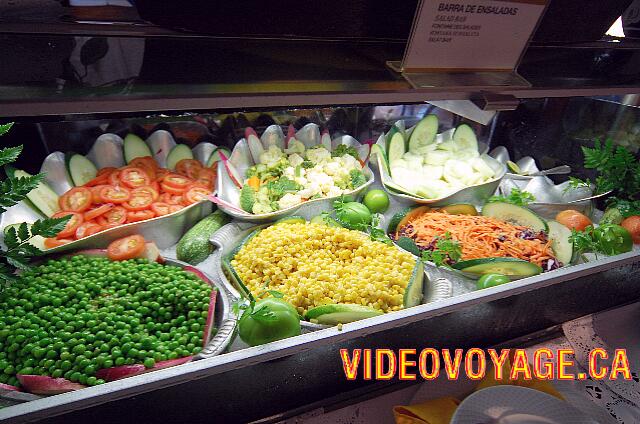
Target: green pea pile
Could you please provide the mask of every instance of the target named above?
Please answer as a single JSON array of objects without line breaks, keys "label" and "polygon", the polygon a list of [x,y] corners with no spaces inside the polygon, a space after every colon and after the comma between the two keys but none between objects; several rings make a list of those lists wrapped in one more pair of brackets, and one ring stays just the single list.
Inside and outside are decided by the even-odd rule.
[{"label": "green pea pile", "polygon": [[0,383],[19,386],[16,374],[32,374],[59,377],[90,386],[105,382],[94,375],[99,369],[123,365],[142,364],[151,369],[157,362],[197,354],[201,349],[212,287],[193,274],[173,266],[167,266],[138,259],[116,262],[104,258],[83,256],[75,256],[68,259],[51,260],[26,272],[0,294]]}]

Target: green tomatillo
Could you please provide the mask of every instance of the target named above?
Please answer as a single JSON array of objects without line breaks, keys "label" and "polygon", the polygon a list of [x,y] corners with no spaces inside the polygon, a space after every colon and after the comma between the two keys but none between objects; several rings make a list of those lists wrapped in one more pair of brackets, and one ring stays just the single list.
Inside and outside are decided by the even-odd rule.
[{"label": "green tomatillo", "polygon": [[614,255],[628,252],[632,250],[633,246],[633,241],[631,235],[626,229],[619,225],[613,224],[606,224],[600,226],[594,230],[594,237],[598,245],[598,250],[608,255]]},{"label": "green tomatillo", "polygon": [[238,323],[238,329],[240,338],[246,343],[251,346],[255,346],[301,334],[300,317],[293,305],[278,297],[269,297],[251,303],[248,308],[243,311]]}]

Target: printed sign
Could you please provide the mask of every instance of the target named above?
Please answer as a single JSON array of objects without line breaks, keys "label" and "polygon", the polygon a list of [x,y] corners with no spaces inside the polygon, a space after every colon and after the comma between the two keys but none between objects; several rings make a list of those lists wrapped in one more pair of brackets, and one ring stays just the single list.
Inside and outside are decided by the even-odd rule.
[{"label": "printed sign", "polygon": [[411,72],[433,70],[513,70],[517,65],[520,57],[545,8],[547,0],[422,0],[414,22],[411,36],[402,63],[402,71]]}]

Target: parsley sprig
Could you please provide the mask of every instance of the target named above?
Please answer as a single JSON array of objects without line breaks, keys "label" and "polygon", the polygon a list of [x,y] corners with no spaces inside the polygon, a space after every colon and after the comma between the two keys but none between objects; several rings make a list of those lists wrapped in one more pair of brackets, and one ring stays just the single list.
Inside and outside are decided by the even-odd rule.
[{"label": "parsley sprig", "polygon": [[487,202],[501,202],[513,204],[519,206],[525,206],[535,201],[535,197],[532,193],[522,190],[518,188],[513,188],[510,192],[508,196],[496,195],[493,196],[488,199]]},{"label": "parsley sprig", "polygon": [[433,262],[435,265],[440,266],[450,267],[452,263],[458,262],[461,259],[462,255],[461,247],[459,242],[452,239],[450,233],[446,232],[443,237],[436,237],[434,241],[434,248],[425,250],[422,251],[422,260]]},{"label": "parsley sprig", "polygon": [[[5,249],[0,249],[0,292],[8,284],[17,278],[16,270],[29,270],[31,258],[41,256],[43,252],[32,243],[34,236],[55,237],[65,226],[70,216],[60,218],[49,218],[38,220],[32,224],[22,223],[18,225],[10,226],[4,230],[4,239]],[[37,187],[44,177],[43,173],[32,176],[19,178],[10,177],[0,182],[0,214],[10,207],[25,199],[27,194]],[[7,166],[15,161],[22,151],[22,146],[18,146],[0,149],[0,166]],[[0,135],[6,134],[13,125],[9,124],[0,125]]]}]

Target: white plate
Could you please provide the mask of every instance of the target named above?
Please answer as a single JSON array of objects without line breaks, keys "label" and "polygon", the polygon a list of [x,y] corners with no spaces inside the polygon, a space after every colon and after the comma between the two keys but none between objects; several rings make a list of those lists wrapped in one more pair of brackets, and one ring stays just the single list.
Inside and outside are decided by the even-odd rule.
[{"label": "white plate", "polygon": [[589,418],[565,402],[543,392],[523,387],[506,385],[492,387],[478,391],[465,399],[459,406],[451,420],[451,424],[597,424],[597,422]]}]

